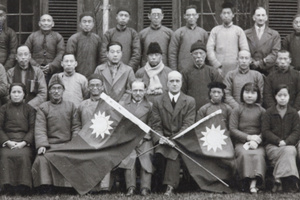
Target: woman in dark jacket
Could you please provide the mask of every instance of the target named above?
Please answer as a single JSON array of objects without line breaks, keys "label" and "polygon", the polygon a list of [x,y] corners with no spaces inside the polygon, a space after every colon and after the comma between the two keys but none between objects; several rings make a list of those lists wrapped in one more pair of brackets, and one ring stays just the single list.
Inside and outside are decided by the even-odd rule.
[{"label": "woman in dark jacket", "polygon": [[[289,98],[289,90],[287,85],[281,84],[276,88],[275,93],[275,97],[277,104],[269,108],[263,116],[262,125],[262,130],[263,136],[266,140],[266,144],[265,148],[267,156],[270,161],[272,166],[274,166],[273,177],[274,175],[275,183],[272,192],[280,192],[286,188],[291,192],[296,192],[298,189],[298,183],[299,176],[296,163],[296,159],[297,153],[295,145],[298,143],[300,133],[299,122],[299,116],[296,110],[289,105],[288,106]],[[282,184],[284,180],[289,185]]]},{"label": "woman in dark jacket", "polygon": [[33,136],[35,117],[35,113],[34,109],[23,101],[26,92],[25,87],[22,83],[12,83],[9,90],[11,102],[8,103],[2,106],[0,110],[0,146],[1,144],[0,153],[0,187],[6,189],[4,188],[16,189],[10,186],[22,186],[17,189],[23,189],[27,190],[32,187],[31,169],[33,158],[32,148],[33,142]]}]

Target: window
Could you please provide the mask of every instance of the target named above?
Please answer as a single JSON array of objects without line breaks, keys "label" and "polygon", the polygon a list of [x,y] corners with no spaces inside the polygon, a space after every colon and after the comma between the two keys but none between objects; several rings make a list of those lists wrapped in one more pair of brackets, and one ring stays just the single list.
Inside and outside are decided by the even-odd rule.
[{"label": "window", "polygon": [[77,32],[77,0],[49,0],[49,14],[53,17],[55,24],[53,30],[58,32],[64,37],[65,43],[71,35]]},{"label": "window", "polygon": [[161,1],[153,0],[144,0],[143,13],[143,20],[144,18],[143,28],[145,28],[149,26],[150,25],[150,21],[148,17],[148,15],[150,12],[150,8],[155,5],[156,5],[160,6],[163,10],[164,14],[164,19],[162,20],[162,24],[167,27],[171,29],[172,29],[172,0],[159,0]]},{"label": "window", "polygon": [[293,20],[293,16],[297,14],[298,4],[298,0],[288,0],[284,1],[280,0],[269,0],[269,26],[279,32],[282,38],[289,34],[293,31],[292,20]]},{"label": "window", "polygon": [[7,0],[7,23],[9,27],[13,29],[16,33],[18,37],[19,44],[24,44],[27,38],[34,30],[36,22],[35,14],[35,3],[38,1],[30,0]]}]

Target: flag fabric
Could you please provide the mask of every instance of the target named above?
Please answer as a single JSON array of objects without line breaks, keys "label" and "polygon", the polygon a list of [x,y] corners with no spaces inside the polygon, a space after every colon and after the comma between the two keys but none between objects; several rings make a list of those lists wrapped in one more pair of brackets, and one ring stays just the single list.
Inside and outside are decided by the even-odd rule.
[{"label": "flag fabric", "polygon": [[104,100],[100,99],[93,118],[91,121],[84,126],[77,136],[76,136],[69,142],[56,149],[49,149],[44,155],[51,165],[50,168],[55,168],[76,190],[80,194],[85,194],[97,185],[103,179],[105,175],[118,165],[123,159],[127,157],[138,144],[146,133],[138,126],[122,115],[108,104]]},{"label": "flag fabric", "polygon": [[[202,123],[197,127],[193,130],[183,136],[176,139],[175,141],[176,143],[182,151],[191,157],[200,164],[221,179],[230,181],[233,174],[235,168],[234,149],[230,138],[229,133],[222,119],[222,115],[218,114]],[[232,192],[230,188],[224,185],[212,176],[189,159],[183,155],[181,156],[189,171],[189,172],[201,189],[214,192],[228,193]]]}]

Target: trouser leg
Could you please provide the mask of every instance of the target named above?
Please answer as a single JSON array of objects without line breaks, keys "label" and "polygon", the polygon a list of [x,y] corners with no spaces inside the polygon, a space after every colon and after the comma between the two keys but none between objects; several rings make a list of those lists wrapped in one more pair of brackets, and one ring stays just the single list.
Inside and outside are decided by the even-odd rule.
[{"label": "trouser leg", "polygon": [[163,184],[170,185],[174,187],[175,188],[177,188],[179,184],[180,174],[180,160],[179,155],[176,159],[176,160],[167,159],[166,162],[165,174]]},{"label": "trouser leg", "polygon": [[134,168],[132,170],[128,169],[125,170],[125,174],[126,188],[128,189],[130,187],[135,187],[136,189],[136,168],[134,165]]},{"label": "trouser leg", "polygon": [[150,190],[151,190],[151,182],[152,174],[147,172],[142,167],[140,171],[141,181],[141,190],[142,188],[146,188]]}]

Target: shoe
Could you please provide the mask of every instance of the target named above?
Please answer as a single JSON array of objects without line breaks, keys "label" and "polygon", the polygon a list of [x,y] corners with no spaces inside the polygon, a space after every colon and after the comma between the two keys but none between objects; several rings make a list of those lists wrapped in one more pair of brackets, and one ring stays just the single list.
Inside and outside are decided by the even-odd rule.
[{"label": "shoe", "polygon": [[167,188],[165,193],[163,194],[167,196],[172,196],[174,193],[174,189],[171,185],[167,185]]},{"label": "shoe", "polygon": [[250,189],[250,193],[253,194],[257,194],[259,189],[255,187],[251,187]]},{"label": "shoe", "polygon": [[141,191],[141,196],[146,196],[150,195],[150,190],[147,188],[143,188]]},{"label": "shoe", "polygon": [[293,183],[288,190],[288,192],[293,193],[297,193],[299,189],[298,184],[299,183]]},{"label": "shoe", "polygon": [[281,193],[283,191],[281,182],[275,182],[274,187],[273,185],[272,192],[275,193]]},{"label": "shoe", "polygon": [[135,187],[131,186],[132,187],[129,187],[125,196],[129,197],[134,195],[135,193]]}]

